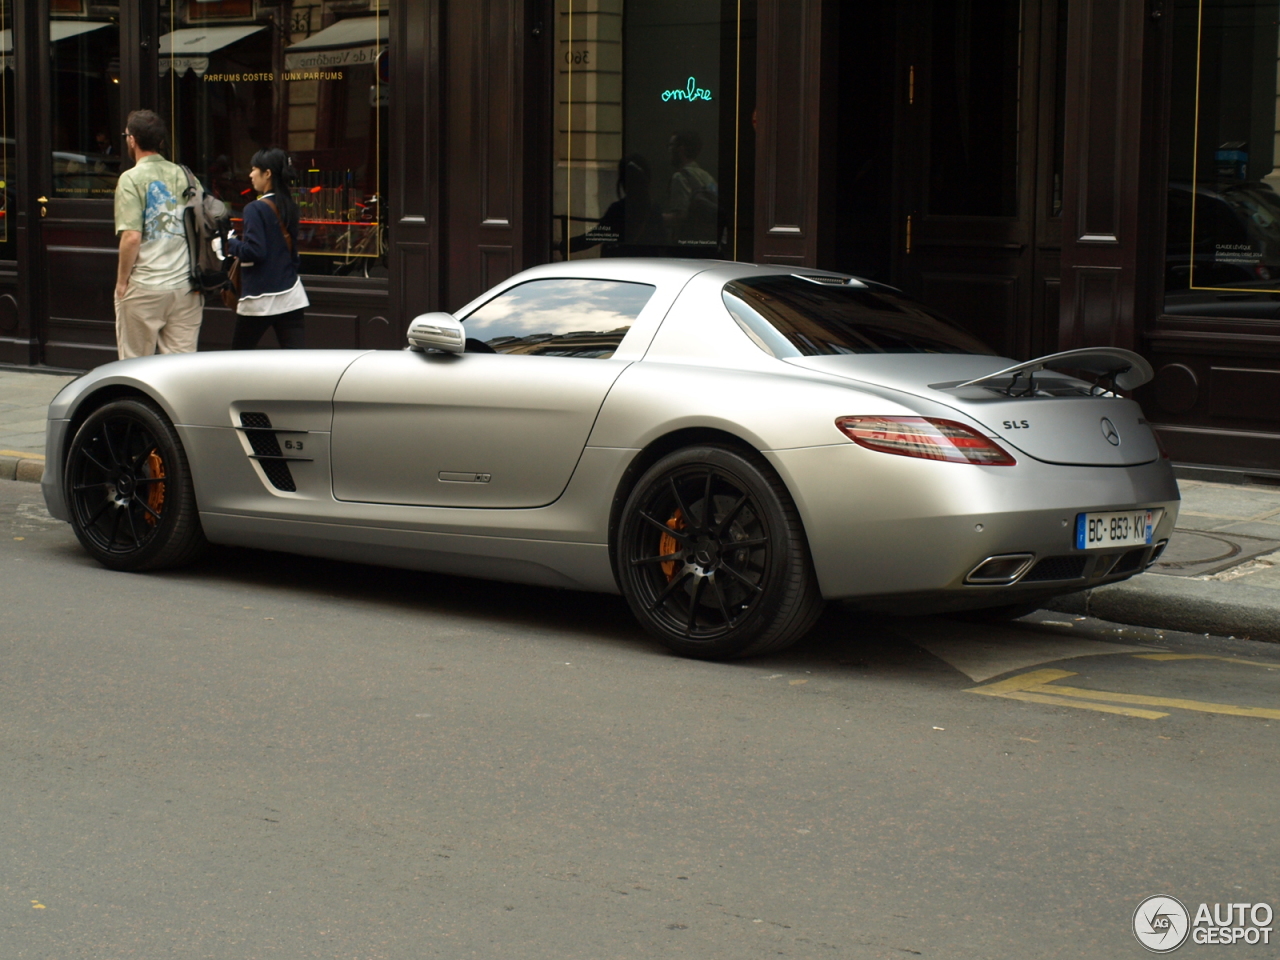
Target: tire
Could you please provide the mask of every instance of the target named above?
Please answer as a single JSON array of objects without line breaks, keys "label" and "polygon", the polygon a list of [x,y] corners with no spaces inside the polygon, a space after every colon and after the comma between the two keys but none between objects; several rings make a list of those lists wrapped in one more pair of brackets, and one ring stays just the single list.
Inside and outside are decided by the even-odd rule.
[{"label": "tire", "polygon": [[638,621],[657,639],[679,655],[704,659],[728,659],[772,653],[793,644],[810,629],[824,608],[798,513],[782,482],[765,463],[723,446],[686,447],[665,457],[646,471],[628,497],[621,517],[615,559],[621,589]]},{"label": "tire", "polygon": [[127,398],[113,401],[93,412],[79,429],[72,442],[65,466],[64,489],[75,534],[87,551],[103,565],[113,570],[138,571],[177,567],[194,560],[207,545],[199,520],[188,463],[175,429],[159,408],[147,399]]}]

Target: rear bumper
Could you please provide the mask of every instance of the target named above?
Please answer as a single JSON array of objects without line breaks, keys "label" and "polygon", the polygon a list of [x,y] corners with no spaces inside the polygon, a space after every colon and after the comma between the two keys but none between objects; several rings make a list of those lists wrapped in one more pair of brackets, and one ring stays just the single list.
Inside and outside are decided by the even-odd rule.
[{"label": "rear bumper", "polygon": [[[1151,508],[1164,510],[1151,544],[1168,539],[1178,516],[1179,495],[1170,464],[1163,460],[1132,467],[1075,467],[1051,465],[1027,458],[1012,467],[979,467],[880,454],[847,444],[766,453],[791,491],[804,522],[819,583],[826,599],[920,599],[945,610],[1028,602],[1130,577],[1144,568],[1152,550],[1139,557],[1133,549],[1076,550],[1074,533],[1076,513]],[[1035,557],[1023,578],[1011,586],[965,584],[964,577],[988,556],[1026,553]],[[1040,565],[1045,558],[1069,558],[1065,563]]]}]

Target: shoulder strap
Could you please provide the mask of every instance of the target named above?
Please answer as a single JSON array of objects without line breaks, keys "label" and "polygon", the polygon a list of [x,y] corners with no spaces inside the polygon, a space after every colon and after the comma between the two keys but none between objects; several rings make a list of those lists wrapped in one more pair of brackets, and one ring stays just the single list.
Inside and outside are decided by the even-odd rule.
[{"label": "shoulder strap", "polygon": [[287,248],[293,253],[293,244],[292,239],[286,229],[275,205],[270,199],[265,198],[261,198],[261,202],[265,203],[272,210],[276,217],[282,236],[284,238]]},{"label": "shoulder strap", "polygon": [[187,182],[187,187],[184,192],[184,196],[189,199],[199,191],[199,183],[190,169],[185,165],[178,165],[185,175]]}]

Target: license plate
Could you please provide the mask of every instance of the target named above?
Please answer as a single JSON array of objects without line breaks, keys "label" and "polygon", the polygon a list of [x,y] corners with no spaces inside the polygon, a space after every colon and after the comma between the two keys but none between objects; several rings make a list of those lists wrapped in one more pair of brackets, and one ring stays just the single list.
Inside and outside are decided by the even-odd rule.
[{"label": "license plate", "polygon": [[1084,550],[1150,544],[1156,527],[1162,515],[1162,510],[1135,510],[1123,512],[1095,513],[1081,513],[1076,516],[1076,548]]}]

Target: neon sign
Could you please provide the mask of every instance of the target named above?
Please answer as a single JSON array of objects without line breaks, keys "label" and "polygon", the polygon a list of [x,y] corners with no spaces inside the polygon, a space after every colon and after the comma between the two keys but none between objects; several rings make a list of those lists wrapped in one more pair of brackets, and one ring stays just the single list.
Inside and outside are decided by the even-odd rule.
[{"label": "neon sign", "polygon": [[700,100],[711,101],[713,98],[710,90],[698,87],[695,78],[690,76],[684,89],[673,89],[662,91],[661,98],[664,103],[674,100],[696,101]]}]

